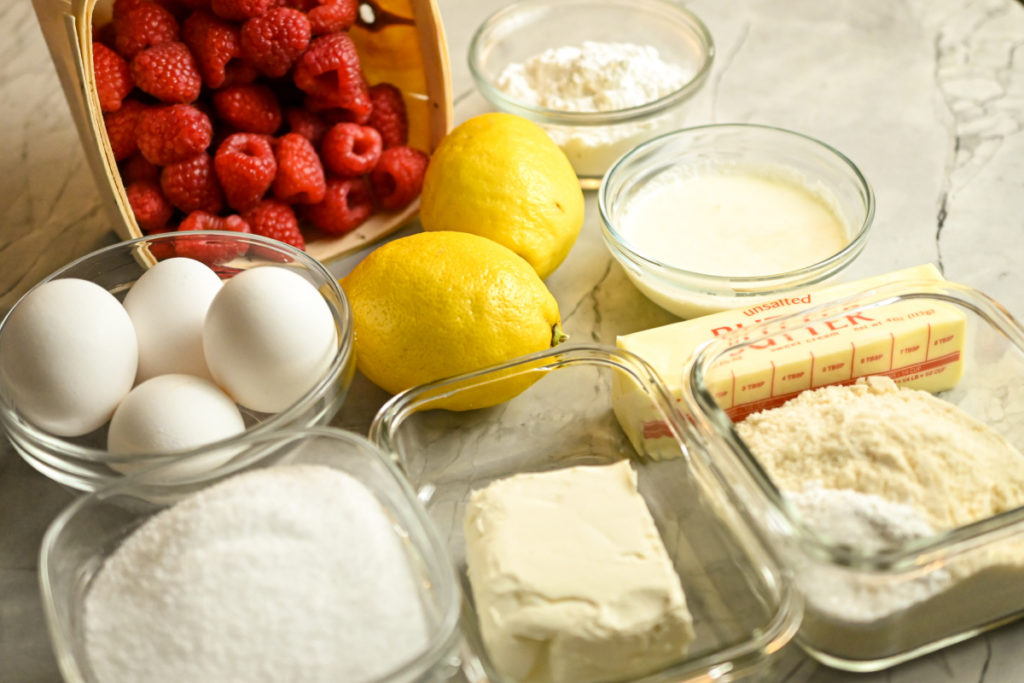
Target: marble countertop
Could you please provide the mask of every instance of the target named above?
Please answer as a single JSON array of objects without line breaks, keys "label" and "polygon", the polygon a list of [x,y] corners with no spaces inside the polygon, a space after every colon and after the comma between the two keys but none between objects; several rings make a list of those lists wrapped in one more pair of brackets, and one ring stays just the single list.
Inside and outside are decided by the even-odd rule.
[{"label": "marble countertop", "polygon": [[[1024,4],[1016,0],[700,0],[685,3],[706,21],[717,44],[717,60],[705,88],[689,105],[686,123],[756,122],[794,129],[825,140],[851,157],[869,178],[877,195],[877,215],[868,246],[848,273],[849,280],[926,262],[936,263],[948,278],[977,287],[1002,302],[1017,317],[1024,320]],[[0,9],[0,312],[5,312],[29,286],[70,259],[114,241],[29,1],[1,0]],[[0,682],[53,683],[60,679],[45,630],[36,578],[38,545],[47,524],[74,495],[27,467],[4,440],[0,448]],[[568,259],[547,281],[561,308],[565,329],[577,339],[613,344],[616,336],[676,320],[637,292],[601,243],[595,195],[588,192],[584,230]],[[1015,683],[1024,677],[1024,622],[1018,622],[885,672],[857,676],[833,671],[806,658],[794,645],[781,650],[761,677],[764,681],[962,682]],[[473,88],[464,56],[472,31],[501,1],[439,0],[449,44],[458,120],[483,110],[484,104]],[[364,434],[386,395],[359,377],[334,425]],[[329,264],[336,276],[345,274],[362,254]]]}]

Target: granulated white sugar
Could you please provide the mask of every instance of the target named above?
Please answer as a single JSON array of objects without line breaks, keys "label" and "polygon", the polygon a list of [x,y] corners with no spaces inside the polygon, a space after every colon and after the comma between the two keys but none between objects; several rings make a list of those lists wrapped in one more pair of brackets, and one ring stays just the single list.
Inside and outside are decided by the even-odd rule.
[{"label": "granulated white sugar", "polygon": [[364,485],[343,472],[323,466],[303,465],[274,467],[241,474],[197,494],[147,520],[103,564],[86,596],[84,619],[86,653],[98,679],[104,683],[214,682],[354,682],[374,680],[425,650],[429,639],[425,610],[406,550],[380,503]]}]

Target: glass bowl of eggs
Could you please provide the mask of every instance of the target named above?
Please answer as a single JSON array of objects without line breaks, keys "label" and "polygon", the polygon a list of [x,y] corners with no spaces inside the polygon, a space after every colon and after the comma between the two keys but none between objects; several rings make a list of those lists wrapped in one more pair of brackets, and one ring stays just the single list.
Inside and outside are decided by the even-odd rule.
[{"label": "glass bowl of eggs", "polygon": [[502,8],[484,21],[473,36],[469,49],[469,67],[477,87],[489,104],[498,110],[522,116],[539,124],[564,151],[585,189],[597,189],[603,175],[618,157],[643,141],[682,125],[683,106],[704,86],[716,53],[712,36],[700,18],[679,4],[660,0],[568,0],[554,4],[541,0],[521,0]]},{"label": "glass bowl of eggs", "polygon": [[334,416],[346,396],[354,371],[350,309],[339,284],[318,261],[290,245],[257,235],[223,231],[176,231],[125,241],[88,254],[53,273],[27,292],[0,323],[0,420],[16,451],[34,468],[71,489],[89,491],[129,473],[174,461],[177,466],[162,468],[163,476],[180,482],[204,477],[228,462],[253,439],[271,431],[326,423]]}]

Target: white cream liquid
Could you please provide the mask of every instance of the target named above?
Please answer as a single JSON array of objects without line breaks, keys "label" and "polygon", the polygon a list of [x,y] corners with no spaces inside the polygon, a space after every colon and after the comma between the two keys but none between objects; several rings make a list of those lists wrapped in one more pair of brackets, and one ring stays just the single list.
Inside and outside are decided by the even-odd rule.
[{"label": "white cream liquid", "polygon": [[722,169],[682,170],[664,174],[638,193],[625,209],[620,223],[622,235],[637,253],[677,268],[709,275],[728,276],[753,276],[783,273],[814,264],[836,253],[849,243],[848,231],[835,211],[824,198],[796,180],[783,175],[752,169]]}]

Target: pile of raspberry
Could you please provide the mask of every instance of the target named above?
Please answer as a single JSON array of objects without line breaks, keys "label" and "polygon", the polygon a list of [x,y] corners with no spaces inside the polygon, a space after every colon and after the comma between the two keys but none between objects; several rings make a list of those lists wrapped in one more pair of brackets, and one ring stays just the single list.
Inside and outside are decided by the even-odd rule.
[{"label": "pile of raspberry", "polygon": [[358,0],[115,0],[112,21],[95,32],[93,46],[96,85],[109,141],[138,225],[147,234],[176,230],[213,229],[258,233],[305,249],[300,223],[334,236],[353,230],[377,210],[399,210],[419,196],[428,155],[408,145],[408,122],[401,92],[390,83],[367,84],[349,29],[357,20]]}]

